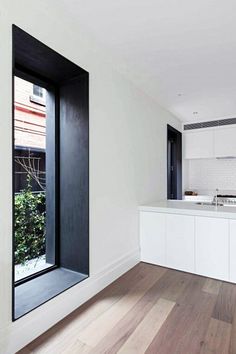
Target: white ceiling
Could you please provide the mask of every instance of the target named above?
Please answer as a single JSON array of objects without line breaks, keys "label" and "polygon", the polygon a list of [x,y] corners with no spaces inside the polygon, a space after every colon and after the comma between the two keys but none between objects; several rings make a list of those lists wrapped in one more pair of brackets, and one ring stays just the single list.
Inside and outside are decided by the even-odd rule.
[{"label": "white ceiling", "polygon": [[66,14],[70,17],[91,35],[101,47],[105,49],[125,67],[126,72],[142,89],[170,111],[184,121],[197,121],[231,117],[236,117],[236,0],[85,0],[61,0],[60,4],[64,6]]}]

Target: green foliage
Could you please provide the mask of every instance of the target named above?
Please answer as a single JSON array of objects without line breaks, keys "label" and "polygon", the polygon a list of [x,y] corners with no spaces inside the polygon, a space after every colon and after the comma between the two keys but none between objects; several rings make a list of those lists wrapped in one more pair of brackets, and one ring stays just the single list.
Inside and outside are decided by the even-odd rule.
[{"label": "green foliage", "polygon": [[27,261],[45,254],[45,221],[46,216],[45,209],[45,193],[32,193],[31,179],[28,175],[27,182],[27,187],[20,193],[15,196],[15,264],[23,264]]}]

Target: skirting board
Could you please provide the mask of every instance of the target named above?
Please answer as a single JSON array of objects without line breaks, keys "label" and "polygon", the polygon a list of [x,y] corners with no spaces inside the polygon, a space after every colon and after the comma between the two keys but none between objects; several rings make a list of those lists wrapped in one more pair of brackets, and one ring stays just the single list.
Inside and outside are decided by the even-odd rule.
[{"label": "skirting board", "polygon": [[27,315],[15,322],[10,324],[6,330],[4,343],[0,343],[0,354],[14,354],[54,325],[91,298],[126,272],[140,262],[140,249],[135,249],[135,250],[121,257],[98,273],[90,277],[77,285],[36,309]]}]

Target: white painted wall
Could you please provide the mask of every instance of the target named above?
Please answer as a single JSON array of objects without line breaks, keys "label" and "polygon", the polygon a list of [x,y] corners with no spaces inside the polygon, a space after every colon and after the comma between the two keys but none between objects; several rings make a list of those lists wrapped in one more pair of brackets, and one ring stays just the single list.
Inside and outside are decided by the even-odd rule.
[{"label": "white painted wall", "polygon": [[[33,2],[28,0],[16,1],[2,0],[0,8],[0,105],[1,109],[0,126],[0,164],[1,168],[0,199],[0,354],[12,354],[46,330],[139,261],[138,218],[137,206],[148,201],[166,197],[166,124],[168,123],[178,129],[182,128],[180,122],[127,80],[116,70],[118,66],[114,61],[113,68],[108,64],[112,61],[102,53],[99,49],[78,27],[76,31],[70,25],[70,19],[60,17],[55,6],[50,5],[50,1]],[[11,54],[11,24],[14,23],[90,72],[90,249],[91,277],[15,322],[11,323],[11,294],[12,250],[11,171]]]},{"label": "white painted wall", "polygon": [[197,190],[201,194],[207,194],[211,195],[215,193],[216,188],[218,188],[220,194],[232,193],[236,194],[236,181],[235,177],[236,173],[236,159],[193,159],[191,160],[184,160],[184,179],[185,189],[192,190]]}]

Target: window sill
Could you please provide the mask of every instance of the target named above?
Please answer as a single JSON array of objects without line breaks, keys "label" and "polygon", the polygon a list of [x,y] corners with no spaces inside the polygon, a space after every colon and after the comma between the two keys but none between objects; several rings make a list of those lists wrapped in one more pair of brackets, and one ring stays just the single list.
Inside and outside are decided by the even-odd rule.
[{"label": "window sill", "polygon": [[18,286],[14,288],[15,294],[15,303],[14,320],[18,319],[29,312],[58,295],[64,291],[75,285],[88,277],[87,275],[69,270],[64,268],[58,268],[31,280]]},{"label": "window sill", "polygon": [[45,99],[38,97],[34,95],[32,95],[29,97],[30,101],[31,102],[42,106],[46,106]]}]

